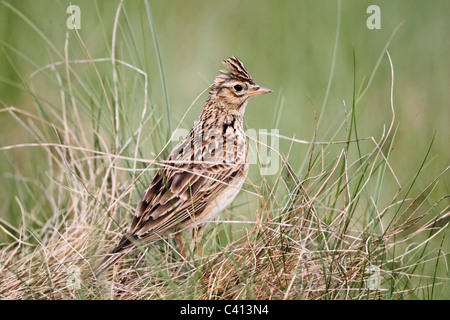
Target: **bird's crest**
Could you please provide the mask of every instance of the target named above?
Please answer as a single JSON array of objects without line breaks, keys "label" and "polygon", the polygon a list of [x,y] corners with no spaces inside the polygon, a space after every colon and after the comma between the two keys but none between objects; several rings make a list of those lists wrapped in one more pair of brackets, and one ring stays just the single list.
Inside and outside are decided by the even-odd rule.
[{"label": "bird's crest", "polygon": [[240,59],[234,56],[233,56],[228,59],[223,60],[223,62],[228,68],[228,70],[221,70],[220,72],[224,75],[226,75],[232,78],[240,81],[247,82],[252,84],[256,84]]}]

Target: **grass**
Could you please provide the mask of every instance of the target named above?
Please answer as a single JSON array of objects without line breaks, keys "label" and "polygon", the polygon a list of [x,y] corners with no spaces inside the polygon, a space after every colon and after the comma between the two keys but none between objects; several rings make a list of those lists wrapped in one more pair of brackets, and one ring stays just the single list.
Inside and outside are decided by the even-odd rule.
[{"label": "grass", "polygon": [[[241,195],[206,231],[202,243],[203,255],[191,250],[186,260],[181,256],[175,241],[169,238],[136,250],[97,282],[92,279],[91,272],[96,263],[118,240],[144,190],[170,149],[172,120],[177,128],[190,127],[189,118],[199,111],[205,98],[204,91],[195,99],[182,117],[172,114],[168,98],[170,94],[155,26],[148,2],[139,28],[152,31],[155,60],[147,59],[144,36],[134,31],[136,27],[125,2],[115,7],[113,25],[104,25],[97,2],[94,8],[106,39],[112,38],[107,57],[95,55],[81,32],[69,31],[62,43],[54,44],[33,21],[7,1],[1,5],[22,20],[46,44],[51,63],[43,65],[36,63],[33,56],[2,41],[11,67],[20,81],[1,79],[29,96],[33,107],[13,107],[1,99],[0,117],[6,122],[12,122],[31,139],[26,142],[1,144],[0,150],[9,162],[8,171],[1,173],[16,193],[10,200],[19,210],[12,220],[0,219],[0,234],[4,240],[0,248],[0,299],[402,299],[411,298],[430,299],[444,297],[448,289],[447,238],[449,223],[448,192],[443,192],[449,167],[444,167],[439,175],[422,177],[426,168],[433,165],[433,136],[427,137],[428,148],[418,151],[422,160],[414,171],[399,175],[392,162],[408,133],[399,129],[395,103],[395,62],[388,50],[390,43],[395,42],[396,28],[380,50],[368,81],[357,82],[358,60],[353,49],[351,98],[336,107],[340,112],[331,126],[325,122],[330,103],[330,92],[343,75],[337,72],[340,24],[338,23],[324,101],[318,113],[311,98],[310,105],[313,112],[313,137],[308,141],[285,135],[283,130],[248,137],[257,158]],[[364,135],[364,123],[360,116],[363,106],[376,108],[362,98],[371,94],[373,80],[379,76],[389,85],[383,110],[388,110],[388,122],[376,122],[376,135]],[[273,175],[262,175],[264,155],[275,140],[280,140],[279,148],[269,149],[271,160],[279,160],[279,170]],[[282,115],[287,100],[281,93],[273,106],[272,129],[283,129]],[[31,153],[37,170],[30,174],[10,155],[13,151]],[[35,70],[26,79],[12,57],[19,55]],[[152,92],[150,84],[160,81],[163,108],[158,105],[158,93]],[[306,148],[302,158],[298,160],[298,151]],[[388,67],[389,73],[380,72],[381,67]],[[148,64],[157,66],[159,75]],[[184,234],[188,243],[191,234]]]}]

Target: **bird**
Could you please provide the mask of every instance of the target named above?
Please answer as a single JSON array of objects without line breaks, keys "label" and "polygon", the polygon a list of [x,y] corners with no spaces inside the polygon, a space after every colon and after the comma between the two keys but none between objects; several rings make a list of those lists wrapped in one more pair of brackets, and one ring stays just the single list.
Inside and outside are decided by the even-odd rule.
[{"label": "bird", "polygon": [[174,234],[182,255],[186,257],[180,231],[195,229],[197,245],[207,224],[215,219],[236,197],[243,185],[249,169],[248,148],[243,126],[244,113],[249,99],[255,96],[272,92],[272,90],[257,85],[240,59],[235,56],[222,60],[227,70],[221,70],[210,87],[209,94],[198,119],[185,138],[175,146],[145,191],[124,234],[118,243],[104,258],[97,268],[97,275],[99,275],[116,263],[123,255],[131,251],[137,244],[142,245],[154,242],[161,239],[168,234]]}]

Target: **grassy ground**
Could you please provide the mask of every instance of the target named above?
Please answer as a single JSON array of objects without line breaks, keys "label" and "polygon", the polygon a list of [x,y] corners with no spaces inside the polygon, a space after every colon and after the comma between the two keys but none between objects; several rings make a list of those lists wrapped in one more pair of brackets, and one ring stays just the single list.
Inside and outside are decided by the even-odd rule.
[{"label": "grassy ground", "polygon": [[[444,41],[450,23],[445,15],[450,5],[442,0],[432,6],[420,1],[377,1],[381,9],[381,30],[369,30],[366,25],[368,2],[253,1],[133,2],[81,1],[75,4],[81,8],[81,30],[69,30],[66,26],[68,1],[0,1],[0,121],[1,127],[0,298],[41,299],[143,298],[150,299],[360,299],[449,298],[448,276],[449,174],[449,66],[450,43]],[[170,148],[164,148],[174,129],[190,129],[206,98],[205,91],[221,67],[220,60],[233,54],[242,59],[257,83],[272,89],[273,94],[251,100],[245,117],[254,161],[244,188],[234,202],[208,229],[202,242],[203,254],[193,251],[184,260],[173,238],[139,249],[101,279],[94,280],[89,276],[97,260],[114,245],[130,218],[141,195]],[[268,175],[263,163],[268,155],[275,170]]]}]

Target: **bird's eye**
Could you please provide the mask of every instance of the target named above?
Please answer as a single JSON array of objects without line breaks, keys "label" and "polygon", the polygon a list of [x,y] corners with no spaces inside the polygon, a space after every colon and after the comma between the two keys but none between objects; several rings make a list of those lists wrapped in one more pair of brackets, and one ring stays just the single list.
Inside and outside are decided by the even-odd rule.
[{"label": "bird's eye", "polygon": [[239,92],[240,91],[244,88],[240,85],[238,84],[234,86],[235,91]]}]

